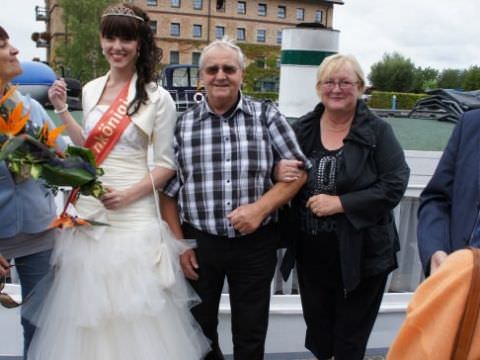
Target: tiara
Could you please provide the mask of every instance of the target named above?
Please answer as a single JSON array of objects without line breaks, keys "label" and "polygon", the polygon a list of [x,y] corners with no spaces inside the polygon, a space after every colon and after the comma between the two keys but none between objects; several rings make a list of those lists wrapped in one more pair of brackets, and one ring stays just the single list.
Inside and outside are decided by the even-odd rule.
[{"label": "tiara", "polygon": [[143,18],[135,14],[135,12],[131,9],[121,5],[117,5],[119,6],[114,6],[107,9],[102,15],[102,17],[111,16],[124,16],[134,18],[141,21],[145,21]]}]

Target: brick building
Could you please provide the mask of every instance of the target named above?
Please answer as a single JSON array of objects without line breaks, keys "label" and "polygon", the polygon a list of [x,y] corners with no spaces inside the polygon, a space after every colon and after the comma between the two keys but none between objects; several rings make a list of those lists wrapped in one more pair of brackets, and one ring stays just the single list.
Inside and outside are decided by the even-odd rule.
[{"label": "brick building", "polygon": [[[294,27],[300,23],[312,23],[329,28],[333,27],[333,13],[335,4],[343,4],[343,0],[245,0],[241,1],[233,0],[130,0],[130,2],[146,10],[152,20],[151,25],[155,32],[158,45],[163,51],[162,64],[177,63],[197,63],[202,49],[206,44],[225,35],[236,40],[238,44],[245,48],[253,45],[256,52],[262,48],[279,52],[282,34],[282,29]],[[68,37],[68,32],[65,28],[62,19],[62,11],[56,0],[45,0],[45,8],[37,7],[36,12],[37,20],[46,22],[47,26],[46,37],[37,39],[37,46],[47,47],[47,62],[55,63],[55,48]],[[252,60],[252,52],[246,52],[247,57]]]}]

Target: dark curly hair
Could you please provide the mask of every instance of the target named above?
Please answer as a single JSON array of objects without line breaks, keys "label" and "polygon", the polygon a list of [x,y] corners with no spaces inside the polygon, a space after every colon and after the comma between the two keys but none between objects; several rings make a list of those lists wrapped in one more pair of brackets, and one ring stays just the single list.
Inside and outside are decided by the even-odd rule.
[{"label": "dark curly hair", "polygon": [[0,40],[5,40],[9,39],[9,36],[5,29],[1,26],[0,27]]},{"label": "dark curly hair", "polygon": [[131,4],[124,3],[109,7],[105,10],[104,14],[113,8],[124,7],[132,10],[138,16],[145,20],[143,21],[130,16],[102,16],[100,27],[100,32],[102,37],[117,37],[127,40],[136,40],[139,44],[139,55],[136,62],[136,69],[138,77],[136,84],[136,96],[128,106],[128,114],[132,115],[136,113],[142,104],[145,104],[148,99],[148,95],[145,89],[145,85],[151,82],[156,82],[158,78],[158,74],[156,67],[161,58],[161,51],[156,45],[153,32],[150,26],[150,19],[146,13],[138,7]]}]

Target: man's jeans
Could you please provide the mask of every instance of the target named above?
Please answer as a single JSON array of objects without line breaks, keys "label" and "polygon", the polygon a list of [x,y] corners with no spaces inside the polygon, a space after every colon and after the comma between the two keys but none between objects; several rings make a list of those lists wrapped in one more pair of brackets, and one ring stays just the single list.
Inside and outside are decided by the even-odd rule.
[{"label": "man's jeans", "polygon": [[[15,258],[16,270],[19,276],[23,301],[25,301],[38,282],[48,273],[50,266],[50,260],[51,250],[48,250],[25,256]],[[35,326],[28,320],[24,317],[22,313],[21,323],[23,327],[24,337],[24,360],[27,360],[27,351],[34,334]],[[45,297],[39,294],[34,295],[43,298]]]}]

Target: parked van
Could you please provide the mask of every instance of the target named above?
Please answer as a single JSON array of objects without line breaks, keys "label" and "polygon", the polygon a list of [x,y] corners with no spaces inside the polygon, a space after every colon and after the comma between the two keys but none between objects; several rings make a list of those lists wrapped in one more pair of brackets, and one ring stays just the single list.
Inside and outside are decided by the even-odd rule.
[{"label": "parked van", "polygon": [[199,69],[198,65],[188,64],[172,64],[165,67],[162,72],[159,80],[160,84],[170,93],[177,106],[177,111],[182,112],[189,108],[193,104],[202,100],[204,93],[203,89],[201,89],[199,81]]}]

